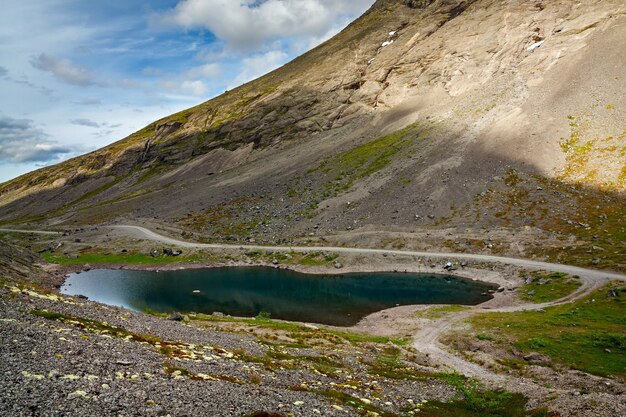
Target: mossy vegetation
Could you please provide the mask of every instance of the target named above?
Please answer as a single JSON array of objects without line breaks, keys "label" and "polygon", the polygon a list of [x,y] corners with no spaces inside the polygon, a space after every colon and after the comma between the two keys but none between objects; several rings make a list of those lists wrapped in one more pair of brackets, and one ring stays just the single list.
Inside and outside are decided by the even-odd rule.
[{"label": "mossy vegetation", "polygon": [[44,252],[40,255],[47,262],[66,266],[83,265],[89,264],[90,265],[158,265],[178,263],[188,263],[212,260],[210,256],[204,256],[197,254],[182,255],[178,257],[160,256],[153,257],[149,254],[137,253],[109,253],[91,252],[83,253],[73,256],[48,252]]},{"label": "mossy vegetation", "polygon": [[549,357],[557,364],[590,373],[604,376],[609,375],[626,376],[626,287],[621,283],[600,289],[584,299],[568,304],[551,307],[541,311],[529,311],[513,313],[488,313],[471,317],[470,322],[477,332],[506,350],[514,347],[525,354],[538,352]]},{"label": "mossy vegetation", "polygon": [[527,398],[520,394],[503,391],[495,391],[482,388],[475,384],[469,385],[457,382],[455,385],[464,398],[448,402],[440,402],[438,401],[428,402],[418,407],[419,411],[419,416],[432,417],[518,417],[541,416],[541,411],[527,412],[526,409]]},{"label": "mossy vegetation", "polygon": [[[533,255],[551,262],[582,266],[587,268],[626,271],[626,205],[623,196],[614,192],[543,177],[515,170],[509,170],[503,181],[506,187],[496,186],[476,196],[473,206],[469,206],[463,211],[468,220],[473,218],[475,222],[494,222],[506,227],[518,227],[524,225],[545,230],[560,239],[563,244],[547,244],[543,241],[528,247],[528,257]],[[501,253],[505,254],[504,247],[493,246],[493,254]],[[494,213],[492,218],[486,219],[487,213]]]},{"label": "mossy vegetation", "polygon": [[405,362],[403,358],[402,351],[397,347],[390,346],[384,348],[378,355],[375,363],[370,363],[368,373],[372,375],[381,376],[390,379],[419,381],[435,377],[434,373],[421,371]]},{"label": "mossy vegetation", "polygon": [[526,278],[527,282],[520,290],[520,295],[522,299],[537,303],[541,303],[553,301],[568,296],[577,290],[582,284],[576,277],[572,277],[567,274],[561,273],[551,273],[533,272],[530,276]]},{"label": "mossy vegetation", "polygon": [[270,330],[286,332],[287,336],[293,341],[301,344],[312,345],[309,341],[314,340],[324,340],[333,344],[339,344],[348,343],[354,345],[361,343],[375,343],[386,344],[391,343],[397,346],[403,346],[408,344],[410,340],[406,338],[379,336],[345,330],[341,330],[322,328],[313,328],[297,323],[285,321],[274,320],[264,315],[260,315],[252,319],[216,316],[204,314],[190,314],[189,319],[196,321],[230,323],[234,325],[243,325],[250,326],[252,330],[256,329],[263,330]]},{"label": "mossy vegetation", "polygon": [[323,193],[324,198],[336,196],[341,192],[349,189],[357,181],[374,174],[384,169],[396,158],[397,154],[407,150],[414,141],[418,140],[423,129],[420,123],[415,123],[401,130],[366,143],[324,161],[313,172],[322,172],[334,178],[327,185]]},{"label": "mossy vegetation", "polygon": [[[560,144],[566,158],[566,164],[561,175],[561,179],[574,182],[580,184],[593,185],[601,189],[611,191],[625,191],[626,183],[621,176],[621,170],[606,170],[607,165],[623,166],[623,158],[626,153],[624,142],[626,138],[626,131],[618,135],[605,137],[593,136],[589,133],[587,127],[588,121],[576,116],[568,116],[571,131],[569,138],[562,138]],[[610,177],[605,176],[609,172],[614,172],[618,175]]]}]

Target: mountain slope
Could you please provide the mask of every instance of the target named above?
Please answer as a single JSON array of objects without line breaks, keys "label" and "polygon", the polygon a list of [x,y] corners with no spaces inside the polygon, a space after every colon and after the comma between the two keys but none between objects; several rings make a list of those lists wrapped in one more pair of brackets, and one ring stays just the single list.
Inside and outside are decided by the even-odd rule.
[{"label": "mountain slope", "polygon": [[125,139],[93,153],[21,177],[0,186],[0,221],[5,223],[90,224],[117,221],[164,223],[196,236],[197,240],[270,241],[324,237],[328,239],[412,248],[446,247],[459,251],[493,251],[516,255],[549,255],[582,264],[625,269],[626,101],[623,88],[626,72],[622,58],[626,53],[626,7],[621,0],[559,1],[431,0],[413,1],[379,0],[369,11],[334,38],[278,70],[198,106],[156,122]]}]

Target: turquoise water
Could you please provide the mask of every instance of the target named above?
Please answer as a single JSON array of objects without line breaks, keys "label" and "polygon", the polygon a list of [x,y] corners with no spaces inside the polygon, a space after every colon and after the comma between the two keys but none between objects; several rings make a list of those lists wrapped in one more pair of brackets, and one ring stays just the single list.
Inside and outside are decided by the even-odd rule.
[{"label": "turquoise water", "polygon": [[254,267],[230,267],[224,268],[166,271],[95,270],[70,275],[61,289],[62,293],[70,295],[84,295],[95,301],[139,311],[150,309],[157,312],[192,312],[205,313],[220,312],[235,316],[252,317],[262,312],[269,312],[272,318],[344,326],[354,325],[363,317],[374,312],[399,305],[424,304],[457,304],[474,305],[489,300],[488,290],[494,289],[494,285],[444,275],[407,273],[356,273],[337,275],[309,275],[283,269]]}]

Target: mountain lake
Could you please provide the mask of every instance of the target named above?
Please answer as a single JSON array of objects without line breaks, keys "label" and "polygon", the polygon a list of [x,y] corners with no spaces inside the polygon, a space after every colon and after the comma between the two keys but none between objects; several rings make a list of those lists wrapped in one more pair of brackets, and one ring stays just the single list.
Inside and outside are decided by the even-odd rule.
[{"label": "mountain lake", "polygon": [[62,294],[85,296],[94,301],[138,311],[201,313],[209,314],[217,312],[240,317],[253,317],[263,312],[276,319],[351,327],[364,317],[374,312],[402,305],[427,304],[450,304],[477,305],[492,298],[488,291],[498,287],[488,283],[440,274],[379,272],[373,273],[351,273],[335,275],[310,275],[283,269],[264,267],[226,267],[206,269],[190,269],[170,271],[96,270],[70,274],[61,289]]}]

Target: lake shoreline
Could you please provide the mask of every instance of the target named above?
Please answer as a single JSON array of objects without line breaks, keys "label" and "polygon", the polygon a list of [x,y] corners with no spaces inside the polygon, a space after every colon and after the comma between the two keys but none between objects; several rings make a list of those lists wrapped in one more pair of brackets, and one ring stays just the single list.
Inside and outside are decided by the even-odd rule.
[{"label": "lake shoreline", "polygon": [[[439,261],[426,265],[416,262],[409,263],[389,257],[381,259],[377,258],[371,258],[366,262],[360,262],[338,268],[331,266],[312,266],[289,264],[281,264],[275,265],[268,262],[246,262],[242,261],[178,263],[159,265],[115,264],[108,264],[80,266],[67,266],[59,267],[62,271],[62,280],[58,288],[64,283],[70,273],[79,273],[86,270],[97,269],[115,269],[139,271],[171,271],[236,267],[263,267],[283,269],[314,275],[340,275],[352,273],[374,273],[378,272],[419,273],[438,275],[446,275],[496,285],[505,290],[493,292],[491,299],[471,307],[485,310],[509,306],[515,306],[521,302],[514,291],[524,283],[519,276],[519,268],[501,266],[495,268],[491,265],[469,265],[465,267],[456,264],[454,270],[445,269],[446,262]],[[364,332],[377,335],[389,335],[395,333],[387,326],[420,310],[438,304],[415,304],[393,307],[377,311],[365,316],[355,325],[340,328]],[[319,325],[314,323],[298,322],[298,323]],[[432,268],[433,263],[436,267]]]},{"label": "lake shoreline", "polygon": [[479,305],[491,300],[498,287],[497,285],[448,274],[442,275],[428,271],[419,273],[387,272],[356,272],[321,276],[295,271],[291,269],[262,266],[232,266],[221,268],[160,270],[94,269],[78,274],[70,274],[60,290],[63,295],[85,296],[92,300],[114,306],[120,306],[138,311],[152,310],[160,313],[177,312],[181,313],[198,312],[205,314],[216,312],[234,316],[253,317],[263,312],[284,320],[299,322],[308,322],[349,327],[356,325],[361,319],[379,311],[404,305],[431,305],[444,304]]}]

